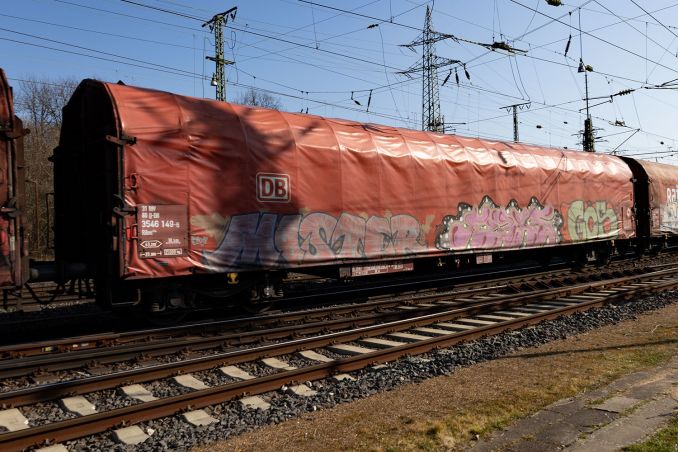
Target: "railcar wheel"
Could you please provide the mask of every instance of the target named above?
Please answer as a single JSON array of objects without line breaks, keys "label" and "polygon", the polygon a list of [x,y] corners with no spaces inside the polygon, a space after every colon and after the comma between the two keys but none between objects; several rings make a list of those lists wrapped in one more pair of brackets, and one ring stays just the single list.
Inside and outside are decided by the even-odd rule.
[{"label": "railcar wheel", "polygon": [[629,242],[625,241],[621,241],[615,244],[618,256],[624,257],[631,253],[633,251]]},{"label": "railcar wheel", "polygon": [[279,281],[275,284],[271,283],[267,277],[264,283],[261,283],[253,285],[250,290],[250,297],[242,304],[242,308],[246,311],[252,314],[258,314],[268,311],[271,307],[274,300],[280,298],[284,295]]},{"label": "railcar wheel", "polygon": [[596,266],[600,267],[604,267],[608,265],[611,261],[612,256],[613,252],[613,245],[608,242],[598,247],[595,251],[596,255],[595,256],[595,262]]},{"label": "railcar wheel", "polygon": [[587,254],[585,250],[580,249],[571,254],[570,260],[572,269],[576,271],[582,271],[589,261]]},{"label": "railcar wheel", "polygon": [[152,323],[161,326],[167,326],[179,323],[195,308],[195,297],[187,293],[176,288],[166,290],[153,290],[142,293],[142,304],[146,319]]}]

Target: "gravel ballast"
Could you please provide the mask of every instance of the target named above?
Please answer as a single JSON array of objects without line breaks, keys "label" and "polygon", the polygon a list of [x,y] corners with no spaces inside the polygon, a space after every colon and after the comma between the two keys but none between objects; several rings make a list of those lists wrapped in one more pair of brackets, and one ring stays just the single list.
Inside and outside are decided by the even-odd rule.
[{"label": "gravel ballast", "polygon": [[[340,382],[330,379],[306,383],[318,393],[311,397],[294,397],[280,391],[260,395],[272,406],[266,411],[245,408],[236,400],[204,409],[219,422],[201,427],[194,427],[178,416],[140,423],[141,428],[154,434],[143,443],[136,446],[134,450],[157,450],[162,449],[181,450],[223,439],[248,431],[260,426],[279,423],[319,409],[331,407],[434,377],[453,373],[456,369],[508,355],[518,350],[565,338],[601,327],[632,319],[638,314],[667,306],[677,301],[677,292],[649,296],[637,301],[622,303],[571,315],[519,330],[498,335],[440,350],[420,356],[405,358],[376,369],[371,367],[350,374],[357,380]],[[114,443],[111,433],[65,443],[70,450],[93,449],[128,450],[127,446]],[[185,392],[176,388],[169,389],[167,384],[147,384],[147,388],[157,396],[165,396]],[[257,364],[240,366],[256,375],[269,374],[270,370]]]}]

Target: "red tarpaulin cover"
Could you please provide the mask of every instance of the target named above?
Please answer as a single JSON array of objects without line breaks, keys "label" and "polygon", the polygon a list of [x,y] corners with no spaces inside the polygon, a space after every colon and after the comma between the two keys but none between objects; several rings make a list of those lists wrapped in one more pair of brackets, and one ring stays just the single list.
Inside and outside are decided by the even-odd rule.
[{"label": "red tarpaulin cover", "polygon": [[130,238],[125,248],[126,277],[150,277],[188,274],[194,271],[220,272],[259,268],[291,268],[349,261],[381,260],[455,252],[490,251],[540,247],[634,236],[632,173],[617,157],[419,131],[244,106],[107,83],[124,134],[137,138],[135,144],[124,145],[125,201],[137,209],[136,216],[126,218]]}]

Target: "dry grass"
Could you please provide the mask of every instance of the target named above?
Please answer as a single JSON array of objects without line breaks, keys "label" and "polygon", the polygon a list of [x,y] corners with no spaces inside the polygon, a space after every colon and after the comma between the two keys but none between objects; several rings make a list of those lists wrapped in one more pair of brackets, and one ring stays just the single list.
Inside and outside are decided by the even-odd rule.
[{"label": "dry grass", "polygon": [[526,350],[505,358],[459,370],[450,376],[434,378],[417,385],[410,385],[349,404],[303,416],[276,426],[266,427],[200,450],[372,450],[377,451],[444,450],[465,448],[476,437],[506,426],[515,420],[526,416],[556,401],[603,385],[623,375],[663,363],[678,352],[678,304],[657,312],[640,316],[637,320],[625,322],[565,340]]},{"label": "dry grass", "polygon": [[[583,356],[579,359],[562,361],[556,358],[556,363],[548,363],[544,360],[540,360],[543,365],[531,366],[522,374],[512,374],[513,378],[522,377],[522,382],[516,382],[501,385],[503,389],[488,399],[477,398],[474,403],[453,408],[441,418],[432,422],[436,427],[436,435],[431,435],[430,420],[422,421],[411,428],[406,441],[399,441],[400,450],[439,450],[461,445],[495,430],[508,426],[513,421],[533,413],[554,402],[594,388],[631,372],[653,366],[665,362],[675,353],[675,349],[669,350],[667,345],[654,345],[662,350],[616,350],[603,354]],[[569,369],[567,364],[573,364],[574,369]]]}]

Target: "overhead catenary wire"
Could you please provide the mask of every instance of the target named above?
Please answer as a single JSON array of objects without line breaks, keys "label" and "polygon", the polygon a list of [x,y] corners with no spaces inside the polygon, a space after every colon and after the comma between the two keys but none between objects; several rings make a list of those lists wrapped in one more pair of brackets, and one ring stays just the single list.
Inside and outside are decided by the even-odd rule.
[{"label": "overhead catenary wire", "polygon": [[[643,32],[632,25],[631,25],[629,21],[622,18],[607,7],[598,0],[594,0],[596,4],[597,4],[603,8],[615,17],[621,20],[621,21],[646,38],[646,64],[649,60],[647,58],[647,42],[648,40],[662,49],[669,53],[677,59],[678,59],[678,55],[676,55],[667,48],[648,35],[647,30]],[[647,12],[648,11],[642,10],[651,17],[653,17],[652,14]],[[675,37],[678,37],[675,33],[673,33]],[[647,22],[644,23],[647,25]]]},{"label": "overhead catenary wire", "polygon": [[616,146],[610,153],[613,154],[625,143],[627,142],[640,131],[640,129],[636,129],[633,133]]},{"label": "overhead catenary wire", "polygon": [[676,37],[678,37],[678,34],[677,34],[671,29],[660,21],[650,12],[649,12],[635,1],[636,0],[629,0],[640,9],[654,20],[661,26]]},{"label": "overhead catenary wire", "polygon": [[[95,10],[124,16],[125,17],[131,17],[142,20],[146,20],[155,23],[159,23],[166,24],[166,23],[155,20],[133,16],[126,14],[119,13],[114,11],[99,9],[101,8],[93,8],[86,5],[82,5],[68,1],[64,0],[53,0],[58,2],[70,4],[81,7],[86,8],[94,9]],[[562,63],[555,62],[551,60],[535,57],[527,55],[520,55],[526,57],[535,58],[539,61],[543,61],[550,62],[556,64],[565,65]],[[374,88],[366,88],[364,89],[355,91],[364,91],[366,92]],[[619,76],[611,74],[607,74],[605,75],[613,76],[617,78],[623,78]],[[313,49],[313,47],[309,45],[301,45],[301,46]],[[163,13],[169,11],[171,15],[171,10],[162,9]],[[414,8],[410,8],[410,9],[397,15],[400,15],[413,9]],[[352,11],[342,10],[347,13],[353,13]],[[131,2],[128,0],[128,2],[136,4],[141,4],[138,2]],[[196,17],[192,17],[196,20],[203,20]],[[588,0],[585,4],[589,3],[594,0]],[[474,59],[472,59],[464,63],[467,64]],[[419,3],[415,8],[421,6]],[[630,81],[634,81],[636,80],[627,79]],[[275,39],[275,37],[271,37],[271,39]],[[154,7],[148,6],[148,7],[152,8]],[[316,92],[320,94],[320,91]],[[189,28],[187,27],[181,27],[184,28]],[[383,19],[378,19],[383,21]],[[489,52],[485,54],[492,53]],[[371,63],[375,62],[369,61]]]},{"label": "overhead catenary wire", "polygon": [[[644,24],[648,22],[639,18],[647,16],[651,13],[653,14],[673,8],[678,7],[678,3],[673,3],[650,12],[642,14],[638,16],[630,17],[623,17],[616,14],[598,10],[591,8],[587,8],[582,5],[580,6],[583,11],[604,15],[611,15],[616,17],[621,18],[626,21],[635,21]],[[678,27],[667,25],[663,25],[672,29],[678,29]],[[658,23],[653,23],[654,26],[661,27]]]},{"label": "overhead catenary wire", "polygon": [[[258,32],[244,28],[239,27],[232,24],[228,28],[241,32],[277,41],[326,53],[336,56],[369,64],[380,64],[373,61],[358,57],[337,52],[323,48],[316,48],[315,46],[303,43],[293,41],[283,38],[269,35],[265,33]],[[148,5],[130,0],[120,0],[124,2],[170,14],[202,22],[204,22],[204,19],[184,14],[150,5]],[[401,69],[391,66],[385,66],[397,71]]]},{"label": "overhead catenary wire", "polygon": [[[604,43],[624,52],[634,56],[643,60],[645,60],[670,71],[678,73],[678,69],[670,67],[648,58],[618,44],[611,42],[592,33],[581,29],[558,19],[556,19],[538,10],[537,13],[543,16],[556,21],[566,26]],[[512,2],[524,8],[534,11],[534,8],[526,5],[517,0],[509,0]]]},{"label": "overhead catenary wire", "polygon": [[[445,39],[451,39],[458,42],[462,42],[483,47],[489,50],[508,49],[509,53],[515,50],[505,43],[494,42],[490,43],[485,43],[464,38],[450,33],[442,32],[436,32],[437,35]],[[365,18],[378,21],[381,23],[386,23],[406,28],[420,32],[420,28],[401,23],[372,16],[366,15],[319,3],[308,0],[296,0],[300,2],[314,5],[320,7],[343,12],[359,16]],[[504,46],[497,46],[497,44],[504,44]]]},{"label": "overhead catenary wire", "polygon": [[183,72],[190,75],[195,75],[195,73],[193,72],[173,67],[157,63],[151,63],[147,61],[133,58],[110,52],[102,51],[79,45],[32,34],[5,28],[0,26],[0,31],[10,32],[16,34],[62,45],[92,52],[100,53],[100,54],[123,59],[139,63],[143,63],[152,66],[178,72]]},{"label": "overhead catenary wire", "polygon": [[[230,82],[232,85],[248,89],[254,89],[285,97],[309,101],[313,103],[334,107],[357,112],[362,112],[363,108],[355,108],[315,99],[272,90],[236,82]],[[371,112],[375,115],[389,119],[396,120],[401,120],[402,118],[384,114]],[[492,118],[483,118],[470,122],[481,122],[499,118],[504,116],[503,115]],[[546,108],[558,107],[558,105],[546,106],[532,110],[534,111]],[[96,58],[108,60],[107,58],[85,55]],[[577,102],[578,100],[565,102],[562,104]],[[53,49],[59,51],[66,51],[62,49]],[[667,137],[663,137],[661,138],[671,139]],[[131,65],[135,66],[137,65],[129,63]],[[18,81],[23,79],[14,79]],[[39,84],[44,82],[35,82]],[[127,65],[128,63],[120,62]]]},{"label": "overhead catenary wire", "polygon": [[[209,79],[199,74],[192,74],[188,71],[177,69],[178,73],[170,69],[159,67],[141,65],[133,62],[115,59],[102,56],[92,55],[80,52],[52,47],[34,43],[12,39],[0,36],[0,40],[4,40],[15,43],[37,47],[59,52],[78,55],[100,60],[112,62],[165,73],[185,77],[190,77],[195,76],[207,81]],[[303,97],[296,95],[254,86],[231,81],[229,84],[247,89],[253,89],[290,98],[299,99],[303,100]],[[306,98],[308,101],[337,108],[359,112],[364,110],[358,109],[335,103],[316,99]],[[394,116],[372,111],[371,114],[393,120],[401,120],[401,118]]]},{"label": "overhead catenary wire", "polygon": [[[362,100],[367,98],[367,94],[370,90],[374,90],[374,95],[377,95],[377,89],[371,86],[367,88],[364,88],[363,92],[365,97],[361,97],[361,102]],[[393,89],[400,85],[388,83],[384,85],[386,87],[383,89]],[[462,88],[467,89],[476,89],[481,88],[482,90],[482,87],[476,87],[462,86]],[[494,99],[494,96],[501,95],[499,94],[493,94],[493,95],[488,97]],[[539,61],[541,60],[537,59],[532,58],[532,60],[533,65],[535,61]],[[493,91],[502,91],[502,87],[494,90]],[[549,59],[544,57],[541,61],[546,61]],[[285,89],[290,89],[293,87],[285,86]],[[469,65],[469,68],[475,67],[473,65]],[[331,67],[331,63],[327,63],[329,64],[327,65]],[[352,90],[351,88],[350,90],[344,91],[343,90],[344,93],[348,91]],[[487,94],[492,94],[488,91],[487,92],[486,90]],[[239,69],[243,69],[242,65]],[[194,71],[186,71],[189,72],[196,72]],[[201,77],[202,80],[205,77]],[[545,106],[544,108],[550,108]],[[285,85],[284,81],[282,84]],[[187,15],[191,15],[190,13]],[[529,57],[531,58],[531,56],[527,56]],[[613,77],[617,77],[616,75]],[[303,88],[304,90],[307,88]],[[356,90],[357,94],[358,90]],[[504,94],[506,93],[502,93],[502,95]],[[341,91],[336,91],[339,92]],[[485,102],[484,100],[483,103]]]},{"label": "overhead catenary wire", "polygon": [[[108,10],[104,10],[99,8],[95,8],[87,5],[83,5],[68,1],[64,0],[52,0],[62,3],[64,3],[86,8],[94,9],[95,10],[134,18],[167,25],[176,26],[175,24],[169,24],[155,20],[133,16]],[[540,12],[540,14],[544,15],[550,18],[552,23],[554,21],[559,21],[559,18],[552,18]],[[557,64],[563,64],[544,59],[537,58],[538,60],[551,62]],[[526,35],[544,26],[545,25],[541,25],[541,26],[524,34]],[[594,31],[601,29],[615,24],[611,24],[606,26],[600,27],[592,31]],[[611,74],[607,74],[605,75],[613,76],[617,78],[622,78],[618,76]],[[589,0],[581,6],[588,4],[594,0]],[[353,11],[342,10],[345,12],[352,14]],[[656,12],[667,8],[669,7],[665,7],[655,11]],[[179,26],[179,27],[183,28],[194,29],[189,27]],[[203,20],[196,17],[190,16],[197,20]],[[136,4],[141,4],[138,2],[132,2]],[[516,3],[519,3],[514,0],[510,0]],[[626,79],[630,81],[634,81],[636,80]],[[161,9],[164,11],[169,11],[165,9]],[[382,19],[378,19],[385,22],[387,22]],[[637,17],[641,17],[644,15],[636,16]],[[271,39],[275,39],[275,37],[271,37]],[[415,7],[421,6],[420,4]],[[520,5],[525,7],[525,5]],[[370,88],[365,89],[369,90]],[[560,17],[564,17],[564,15]]]},{"label": "overhead catenary wire", "polygon": [[89,5],[84,5],[79,3],[66,0],[52,0],[52,1],[91,10],[105,13],[112,14],[133,19],[140,20],[161,25],[197,32],[207,35],[205,31],[198,28],[190,27],[182,25],[170,23],[153,19],[147,18],[143,18],[136,16],[128,14],[96,7]]},{"label": "overhead catenary wire", "polygon": [[[114,14],[118,14],[122,15],[126,17],[134,17],[143,20],[148,20],[155,23],[159,22],[154,20],[143,18],[139,18],[135,16],[131,16],[112,11],[99,9],[100,8],[90,8],[97,11],[108,12]],[[61,2],[87,8],[89,7],[85,5],[80,5],[76,3],[59,0],[53,0],[56,1]],[[332,71],[338,74],[351,77],[351,75],[347,74],[342,74],[337,71]],[[300,60],[296,60],[290,57],[285,56],[287,59],[291,59],[295,61],[301,62]],[[318,65],[314,65],[310,64],[315,67],[319,67]],[[307,62],[303,62],[304,64],[308,64]],[[195,29],[199,32],[200,30]],[[165,24],[164,22],[161,23]],[[370,2],[373,3],[375,2]]]},{"label": "overhead catenary wire", "polygon": [[[321,51],[309,45],[301,43],[297,43],[274,36],[270,36],[248,30],[244,30],[231,26],[233,29],[279,41],[293,44],[298,47],[303,47]],[[99,8],[94,8],[87,6],[64,0],[53,0],[58,2],[70,4],[77,6],[120,15],[127,17],[131,17],[152,22],[166,24],[166,23],[158,21],[129,15],[108,10],[104,10]],[[151,9],[155,9],[170,14],[175,12],[164,8],[155,7],[151,5],[146,5],[142,3],[130,0],[121,0],[127,3],[145,7]],[[322,49],[323,52],[330,53],[334,55],[340,56],[371,64],[380,64],[372,61]],[[185,14],[179,13],[180,17],[188,18],[202,22],[203,19]],[[396,70],[397,68],[386,65],[387,68]],[[370,88],[363,90],[359,90],[367,92]],[[415,9],[411,8],[405,12]],[[181,27],[184,28],[193,29],[189,27]],[[418,5],[414,8],[421,6],[422,5]]]},{"label": "overhead catenary wire", "polygon": [[137,36],[133,36],[107,32],[101,30],[97,30],[86,28],[73,26],[46,21],[0,13],[0,16],[24,21],[63,28],[73,30],[99,34],[105,36],[115,37],[149,43],[172,47],[181,48],[192,50],[194,47],[185,45],[163,41],[153,40]]},{"label": "overhead catenary wire", "polygon": [[192,75],[188,71],[180,70],[182,72],[176,72],[169,69],[164,69],[147,65],[138,64],[133,62],[122,60],[118,60],[101,56],[88,54],[71,50],[63,49],[14,39],[4,37],[0,37],[0,40],[3,40],[20,44],[47,49],[53,51],[77,55],[100,60],[112,62],[145,69],[158,71],[174,75],[191,77]]},{"label": "overhead catenary wire", "polygon": [[[157,64],[146,61],[126,57],[122,55],[101,51],[91,48],[40,36],[21,32],[15,30],[7,29],[0,27],[1,30],[31,37],[80,49],[103,54],[109,56],[126,59],[144,64],[133,64],[129,62],[119,60],[115,60],[74,52],[70,52],[60,49],[44,47],[57,51],[70,53],[119,63],[147,69],[163,69],[176,75],[186,75],[194,77],[199,76],[193,72],[164,65]],[[292,90],[298,91],[298,88],[293,87],[275,82],[271,82]],[[36,45],[36,44],[13,40],[15,42],[27,45]],[[0,39],[9,39],[0,37]]]},{"label": "overhead catenary wire", "polygon": [[[65,0],[52,0],[52,1],[94,11],[111,14],[123,17],[144,21],[151,23],[198,32],[205,34],[207,37],[207,33],[202,29],[162,21],[133,15],[101,8],[94,7],[90,5],[85,5],[71,1]],[[277,39],[277,37],[267,35],[264,40],[269,39]],[[204,20],[196,17],[191,16],[194,20],[198,20],[204,22]],[[247,30],[246,33],[256,33],[251,30]],[[374,0],[368,4],[374,3],[379,0]],[[251,44],[244,44],[244,46],[248,46]],[[302,47],[306,45],[298,45]],[[165,10],[166,11],[172,11],[170,10]]]}]

